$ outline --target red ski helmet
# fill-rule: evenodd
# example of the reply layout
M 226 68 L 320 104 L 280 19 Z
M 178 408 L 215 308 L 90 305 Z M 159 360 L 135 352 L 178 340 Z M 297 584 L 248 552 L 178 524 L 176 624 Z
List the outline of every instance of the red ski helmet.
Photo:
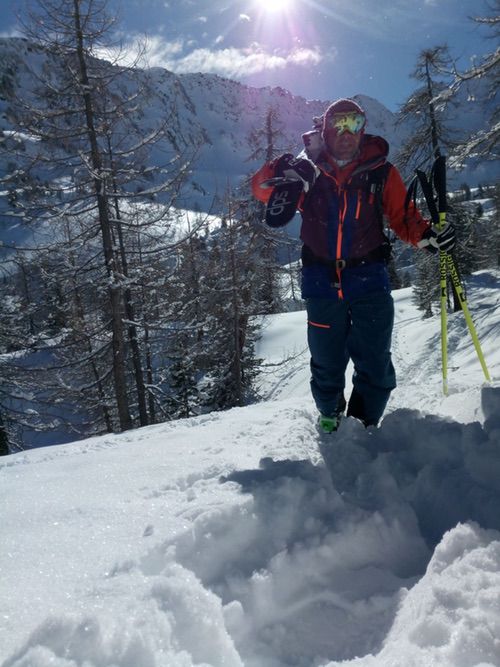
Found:
M 358 103 L 351 99 L 347 98 L 341 98 L 330 105 L 323 116 L 322 135 L 323 139 L 326 140 L 326 134 L 330 132 L 341 133 L 344 131 L 348 131 L 354 134 L 363 133 L 366 122 L 366 115 L 364 110 Z

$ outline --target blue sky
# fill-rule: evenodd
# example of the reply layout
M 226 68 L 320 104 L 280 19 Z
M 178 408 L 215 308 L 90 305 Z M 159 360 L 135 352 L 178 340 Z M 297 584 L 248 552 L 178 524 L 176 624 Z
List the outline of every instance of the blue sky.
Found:
M 149 63 L 178 72 L 211 72 L 255 86 L 280 86 L 309 99 L 327 100 L 359 93 L 374 97 L 394 112 L 417 85 L 410 77 L 419 51 L 445 43 L 463 68 L 469 64 L 472 55 L 481 55 L 494 49 L 493 41 L 485 39 L 489 31 L 476 25 L 469 17 L 486 14 L 486 3 L 480 0 L 303 0 L 109 0 L 108 7 L 119 14 L 118 26 L 124 44 L 131 47 L 136 39 L 148 35 Z M 15 9 L 21 4 L 18 0 L 3 0 L 0 21 L 0 34 L 9 35 L 16 31 Z

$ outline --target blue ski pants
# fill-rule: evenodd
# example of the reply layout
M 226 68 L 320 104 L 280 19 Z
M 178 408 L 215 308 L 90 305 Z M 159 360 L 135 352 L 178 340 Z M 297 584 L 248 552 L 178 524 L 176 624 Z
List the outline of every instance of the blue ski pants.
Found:
M 347 414 L 361 419 L 366 425 L 377 424 L 383 413 L 391 392 L 396 386 L 395 373 L 391 358 L 391 339 L 394 320 L 394 306 L 392 296 L 387 292 L 374 292 L 349 300 L 336 300 L 324 298 L 310 298 L 306 300 L 308 320 L 308 343 L 311 356 L 311 391 L 318 409 L 324 416 L 334 415 L 343 396 L 346 366 L 351 358 L 354 366 L 353 391 L 348 404 Z

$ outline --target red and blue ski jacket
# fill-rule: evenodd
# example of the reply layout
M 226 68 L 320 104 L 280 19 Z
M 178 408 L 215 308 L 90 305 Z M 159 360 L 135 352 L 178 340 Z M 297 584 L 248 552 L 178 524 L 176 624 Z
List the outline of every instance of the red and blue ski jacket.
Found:
M 321 172 L 309 192 L 302 195 L 297 205 L 302 217 L 300 237 L 303 243 L 302 258 L 302 298 L 321 297 L 336 299 L 350 299 L 371 292 L 390 291 L 387 264 L 390 247 L 384 231 L 384 220 L 400 239 L 416 246 L 429 225 L 411 202 L 405 207 L 407 191 L 398 170 L 387 159 L 389 145 L 382 137 L 366 134 L 362 138 L 358 157 L 341 169 L 327 151 L 323 150 L 314 161 Z M 253 196 L 266 203 L 273 189 L 260 186 L 275 175 L 276 160 L 264 165 L 252 178 Z

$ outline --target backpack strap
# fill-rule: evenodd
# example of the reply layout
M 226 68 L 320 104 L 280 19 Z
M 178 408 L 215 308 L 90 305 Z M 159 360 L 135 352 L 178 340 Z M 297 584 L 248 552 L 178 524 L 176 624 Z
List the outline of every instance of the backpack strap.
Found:
M 383 215 L 383 194 L 385 185 L 391 165 L 390 163 L 386 162 L 378 168 L 372 170 L 369 172 L 371 176 L 370 181 L 370 194 L 373 194 L 375 198 L 375 204 L 377 216 L 384 232 Z
M 410 203 L 413 203 L 413 207 L 416 208 L 417 204 L 416 200 L 417 198 L 418 181 L 418 177 L 415 173 L 415 175 L 410 182 L 407 188 L 407 193 L 405 198 L 404 207 L 404 223 L 407 224 L 407 220 Z
M 388 263 L 392 250 L 392 243 L 391 239 L 387 233 L 384 224 L 383 194 L 389 171 L 392 166 L 389 162 L 384 162 L 383 164 L 366 172 L 366 187 L 370 197 L 374 197 L 374 204 L 376 215 L 380 225 L 382 233 L 385 239 L 384 246 L 385 259 Z

